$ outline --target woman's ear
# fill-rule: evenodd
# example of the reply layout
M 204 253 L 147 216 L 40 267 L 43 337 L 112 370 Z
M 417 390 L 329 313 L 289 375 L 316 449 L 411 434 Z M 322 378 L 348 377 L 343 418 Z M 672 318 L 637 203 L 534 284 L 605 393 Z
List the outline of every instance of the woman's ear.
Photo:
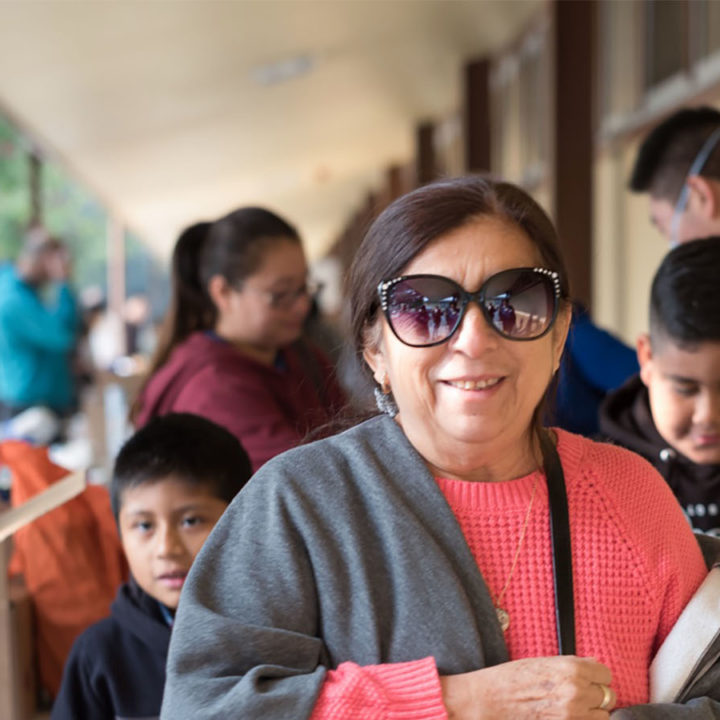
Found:
M 640 367 L 640 377 L 643 383 L 647 386 L 650 384 L 653 370 L 653 357 L 651 341 L 650 337 L 648 333 L 642 333 L 637 340 L 637 356 Z
M 387 373 L 380 327 L 376 325 L 366 330 L 365 335 L 365 347 L 363 351 L 363 358 L 372 371 L 375 380 L 381 387 L 387 376 Z
M 208 293 L 213 303 L 220 312 L 225 311 L 229 305 L 230 295 L 232 288 L 227 281 L 222 275 L 217 274 L 212 276 L 208 284 Z

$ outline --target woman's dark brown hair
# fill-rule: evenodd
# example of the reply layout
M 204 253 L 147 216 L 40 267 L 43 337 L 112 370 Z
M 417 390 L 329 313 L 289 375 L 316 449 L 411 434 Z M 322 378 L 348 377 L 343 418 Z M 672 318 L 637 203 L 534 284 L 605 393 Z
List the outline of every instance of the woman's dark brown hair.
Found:
M 238 209 L 213 223 L 203 222 L 191 226 L 182 232 L 174 248 L 171 266 L 172 292 L 170 306 L 163 323 L 157 349 L 151 361 L 149 370 L 131 410 L 130 416 L 133 420 L 141 410 L 140 399 L 147 384 L 156 371 L 167 362 L 174 349 L 195 331 L 213 329 L 217 320 L 217 310 L 208 293 L 208 286 L 212 276 L 219 275 L 237 289 L 241 289 L 244 281 L 257 270 L 266 251 L 280 241 L 300 243 L 300 237 L 295 228 L 274 213 L 260 207 L 247 207 Z
M 350 321 L 352 337 L 359 362 L 364 366 L 362 357 L 368 330 L 376 321 L 379 305 L 376 288 L 380 282 L 402 274 L 405 267 L 433 241 L 479 217 L 488 216 L 500 218 L 521 229 L 535 245 L 543 260 L 544 266 L 560 274 L 562 298 L 569 298 L 567 274 L 558 247 L 557 235 L 552 223 L 540 206 L 524 191 L 511 184 L 477 176 L 445 180 L 424 186 L 398 199 L 385 209 L 369 229 L 355 257 L 349 273 L 348 288 L 351 305 Z

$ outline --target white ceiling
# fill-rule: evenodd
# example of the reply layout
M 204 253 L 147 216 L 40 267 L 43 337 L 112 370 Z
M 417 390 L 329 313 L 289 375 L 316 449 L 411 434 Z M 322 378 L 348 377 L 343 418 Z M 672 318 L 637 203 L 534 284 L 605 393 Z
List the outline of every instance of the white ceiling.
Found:
M 298 225 L 312 257 L 320 256 L 388 164 L 408 161 L 413 155 L 414 129 L 419 121 L 443 117 L 458 107 L 462 62 L 502 46 L 528 23 L 541 0 L 63 0 L 0 0 L 0 102 L 51 155 L 64 161 L 118 216 L 162 254 L 168 253 L 180 228 L 199 219 L 210 219 L 246 203 L 268 205 Z M 255 80 L 259 66 L 310 57 L 310 72 L 266 87 Z

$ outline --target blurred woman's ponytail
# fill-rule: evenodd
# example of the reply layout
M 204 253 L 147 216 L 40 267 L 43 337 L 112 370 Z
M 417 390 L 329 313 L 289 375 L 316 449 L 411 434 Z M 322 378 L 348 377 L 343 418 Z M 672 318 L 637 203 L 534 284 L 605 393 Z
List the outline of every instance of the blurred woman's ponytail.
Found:
M 171 264 L 171 296 L 170 305 L 160 332 L 157 349 L 151 361 L 149 369 L 130 411 L 130 418 L 133 422 L 141 408 L 139 401 L 147 384 L 156 371 L 166 363 L 175 347 L 195 331 L 212 329 L 215 324 L 217 311 L 201 281 L 199 269 L 206 239 L 212 224 L 208 222 L 199 222 L 185 229 L 178 238 L 173 253 Z

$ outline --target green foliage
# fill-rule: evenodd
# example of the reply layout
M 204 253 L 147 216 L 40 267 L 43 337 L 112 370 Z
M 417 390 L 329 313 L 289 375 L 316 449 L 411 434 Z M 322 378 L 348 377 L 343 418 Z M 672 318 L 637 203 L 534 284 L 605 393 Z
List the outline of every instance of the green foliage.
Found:
M 107 288 L 107 214 L 98 200 L 89 193 L 55 163 L 45 161 L 43 165 L 42 180 L 42 196 L 43 222 L 52 233 L 64 241 L 72 252 L 75 283 L 81 288 L 93 285 L 99 286 L 106 294 Z
M 21 134 L 0 114 L 0 261 L 11 260 L 15 258 L 21 244 L 23 232 L 29 221 L 30 216 L 29 161 Z

